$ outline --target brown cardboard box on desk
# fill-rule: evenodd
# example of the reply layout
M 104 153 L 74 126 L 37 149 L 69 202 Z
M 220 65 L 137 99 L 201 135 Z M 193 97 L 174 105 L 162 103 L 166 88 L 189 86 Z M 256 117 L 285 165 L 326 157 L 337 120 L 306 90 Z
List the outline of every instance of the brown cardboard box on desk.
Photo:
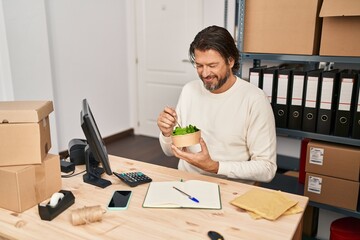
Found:
M 40 164 L 45 157 L 51 147 L 51 142 L 49 120 L 48 116 L 53 110 L 53 105 L 51 101 L 0 101 L 0 166 L 8 166 L 32 164 Z
M 6 209 L 17 212 L 22 212 L 51 197 L 52 194 L 60 190 L 62 183 L 61 179 L 60 162 L 59 156 L 57 155 L 48 154 L 42 164 L 34 165 L 11 166 L 5 167 L 0 167 L 0 207 Z

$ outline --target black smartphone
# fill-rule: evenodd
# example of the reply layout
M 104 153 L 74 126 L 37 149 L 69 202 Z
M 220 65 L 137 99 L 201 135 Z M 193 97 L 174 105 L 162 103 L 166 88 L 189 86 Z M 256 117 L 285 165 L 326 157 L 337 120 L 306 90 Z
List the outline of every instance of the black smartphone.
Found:
M 132 191 L 126 190 L 119 190 L 114 192 L 110 201 L 107 207 L 110 210 L 120 210 L 127 209 L 129 204 L 132 193 Z

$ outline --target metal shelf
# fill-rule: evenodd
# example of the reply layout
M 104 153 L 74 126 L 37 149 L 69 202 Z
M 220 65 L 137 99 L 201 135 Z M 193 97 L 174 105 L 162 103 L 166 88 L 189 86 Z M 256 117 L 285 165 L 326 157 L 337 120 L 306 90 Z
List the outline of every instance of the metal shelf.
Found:
M 331 135 L 327 135 L 309 132 L 306 132 L 298 130 L 287 129 L 281 128 L 277 128 L 276 131 L 278 136 L 290 137 L 295 138 L 300 138 L 298 139 L 306 138 L 323 141 L 335 143 L 348 145 L 360 147 L 360 139 L 356 139 L 344 137 L 340 137 Z

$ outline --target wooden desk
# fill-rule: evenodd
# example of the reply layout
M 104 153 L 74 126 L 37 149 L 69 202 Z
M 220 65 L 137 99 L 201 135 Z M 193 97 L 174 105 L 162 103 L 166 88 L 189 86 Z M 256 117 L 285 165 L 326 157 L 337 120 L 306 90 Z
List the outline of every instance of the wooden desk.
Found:
M 141 171 L 150 176 L 155 181 L 174 181 L 196 179 L 219 183 L 220 187 L 222 203 L 222 210 L 176 209 L 157 209 L 141 208 L 149 184 L 140 185 L 134 188 L 129 187 L 114 176 L 104 175 L 104 178 L 111 180 L 113 184 L 107 188 L 103 189 L 82 182 L 82 175 L 63 179 L 62 190 L 71 190 L 75 197 L 75 203 L 68 209 L 51 221 L 42 221 L 39 216 L 37 206 L 19 214 L 0 208 L 0 238 L 21 239 L 124 239 L 208 239 L 207 232 L 212 229 L 223 235 L 226 240 L 233 239 L 301 239 L 301 226 L 302 214 L 283 216 L 276 221 L 260 220 L 254 220 L 246 213 L 228 202 L 256 186 L 248 185 L 222 179 L 195 174 L 132 160 L 110 156 L 110 160 L 113 171 L 123 172 L 132 171 Z M 92 223 L 87 225 L 73 226 L 70 219 L 72 210 L 88 206 L 100 205 L 105 209 L 108 202 L 115 190 L 132 190 L 133 194 L 128 209 L 121 211 L 106 211 L 101 222 Z M 290 198 L 298 201 L 305 210 L 309 198 L 301 196 L 285 193 Z M 83 166 L 79 166 L 77 172 L 85 168 Z

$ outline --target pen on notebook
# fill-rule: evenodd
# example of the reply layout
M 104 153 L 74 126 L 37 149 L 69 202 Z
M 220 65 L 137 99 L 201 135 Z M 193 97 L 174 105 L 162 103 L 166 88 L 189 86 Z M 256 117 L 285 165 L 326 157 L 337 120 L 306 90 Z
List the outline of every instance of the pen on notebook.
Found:
M 193 197 L 190 195 L 177 188 L 174 186 L 173 187 L 174 189 L 185 195 L 189 197 L 189 199 L 190 199 L 195 202 L 199 203 L 199 200 L 194 197 Z

